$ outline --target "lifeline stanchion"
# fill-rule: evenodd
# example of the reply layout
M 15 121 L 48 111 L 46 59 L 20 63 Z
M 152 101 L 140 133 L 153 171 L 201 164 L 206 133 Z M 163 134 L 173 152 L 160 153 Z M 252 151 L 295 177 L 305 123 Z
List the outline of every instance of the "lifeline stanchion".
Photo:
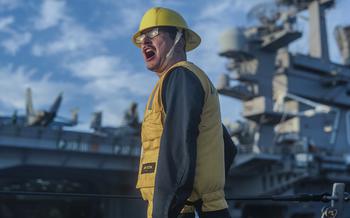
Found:
M 343 212 L 343 202 L 350 198 L 348 196 L 344 198 L 345 191 L 344 193 L 345 188 L 345 184 L 343 183 L 334 183 L 333 185 L 333 189 L 331 199 L 331 206 L 322 208 L 322 214 L 321 218 L 342 218 Z

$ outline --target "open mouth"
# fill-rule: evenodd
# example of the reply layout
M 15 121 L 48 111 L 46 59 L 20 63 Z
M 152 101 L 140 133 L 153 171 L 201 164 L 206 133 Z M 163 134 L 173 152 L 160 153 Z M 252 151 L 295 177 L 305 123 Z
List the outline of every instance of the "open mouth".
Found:
M 146 60 L 147 61 L 151 60 L 155 55 L 155 51 L 154 50 L 150 48 L 146 48 L 145 50 L 144 48 L 144 53 Z

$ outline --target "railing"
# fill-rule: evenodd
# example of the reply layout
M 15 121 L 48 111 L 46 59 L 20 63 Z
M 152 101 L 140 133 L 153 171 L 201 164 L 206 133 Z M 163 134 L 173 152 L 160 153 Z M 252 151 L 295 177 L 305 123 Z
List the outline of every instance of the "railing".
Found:
M 251 196 L 246 196 L 230 197 L 225 199 L 228 201 L 275 201 L 282 202 L 280 201 L 295 202 L 318 202 L 329 203 L 330 201 L 330 206 L 326 206 L 322 208 L 322 213 L 321 218 L 343 218 L 343 207 L 344 202 L 350 202 L 350 193 L 344 192 L 345 188 L 345 183 L 333 183 L 333 189 L 332 194 L 325 193 L 321 194 L 307 194 L 285 195 Z M 123 195 L 92 194 L 78 193 L 66 193 L 44 192 L 11 191 L 0 191 L 0 196 L 28 196 L 47 197 L 68 199 L 75 198 L 86 198 L 109 199 L 141 200 L 141 196 Z
M 140 140 L 138 136 L 130 134 L 116 135 L 101 135 L 93 133 L 89 133 L 69 131 L 59 129 L 55 129 L 36 127 L 25 127 L 11 126 L 13 127 L 0 128 L 0 145 L 12 146 L 37 149 L 62 150 L 96 153 L 121 155 L 134 156 L 140 156 Z

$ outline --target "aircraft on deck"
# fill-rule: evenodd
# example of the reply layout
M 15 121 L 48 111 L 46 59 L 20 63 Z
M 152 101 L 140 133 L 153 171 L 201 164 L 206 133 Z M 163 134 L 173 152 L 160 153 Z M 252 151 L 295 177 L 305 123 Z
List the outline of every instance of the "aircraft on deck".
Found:
M 72 110 L 72 118 L 66 118 L 58 116 L 57 115 L 63 97 L 63 93 L 61 93 L 57 96 L 55 100 L 49 109 L 50 110 L 34 110 L 32 96 L 31 88 L 27 88 L 26 93 L 26 115 L 18 115 L 17 110 L 15 110 L 12 116 L 0 116 L 0 125 L 9 125 L 32 126 L 39 126 L 48 127 L 46 126 L 56 127 L 60 128 L 64 126 L 75 126 L 78 122 L 78 110 L 76 109 Z

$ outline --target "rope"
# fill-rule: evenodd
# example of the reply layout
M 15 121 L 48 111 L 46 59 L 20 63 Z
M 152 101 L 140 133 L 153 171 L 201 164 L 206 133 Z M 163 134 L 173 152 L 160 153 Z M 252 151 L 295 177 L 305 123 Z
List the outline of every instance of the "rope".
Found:
M 73 193 L 67 193 L 45 192 L 39 192 L 17 191 L 0 191 L 0 196 L 14 196 L 18 195 L 27 196 L 52 197 L 63 198 L 85 198 L 108 199 L 120 199 L 135 200 L 139 200 L 143 199 L 139 196 L 129 195 L 119 195 L 97 194 Z M 327 193 L 321 194 L 303 194 L 279 196 L 277 195 L 253 196 L 240 196 L 236 197 L 226 198 L 227 201 L 287 201 L 310 202 L 328 202 L 332 200 L 336 200 L 331 195 Z M 344 201 L 350 201 L 350 193 L 344 193 Z
M 140 196 L 122 195 L 118 195 L 98 194 L 94 194 L 74 193 L 65 193 L 45 192 L 38 192 L 18 191 L 0 191 L 0 196 L 11 196 L 15 195 L 32 196 L 49 197 L 47 196 L 62 198 L 68 197 L 71 198 L 95 198 L 114 199 L 141 199 L 141 197 Z
M 263 196 L 245 196 L 232 198 L 228 198 L 225 200 L 232 201 L 230 200 L 243 201 L 259 200 L 266 201 L 289 201 L 308 202 L 328 202 L 333 199 L 329 198 L 332 196 L 327 193 L 322 193 L 324 194 L 304 194 L 277 196 L 279 195 Z

